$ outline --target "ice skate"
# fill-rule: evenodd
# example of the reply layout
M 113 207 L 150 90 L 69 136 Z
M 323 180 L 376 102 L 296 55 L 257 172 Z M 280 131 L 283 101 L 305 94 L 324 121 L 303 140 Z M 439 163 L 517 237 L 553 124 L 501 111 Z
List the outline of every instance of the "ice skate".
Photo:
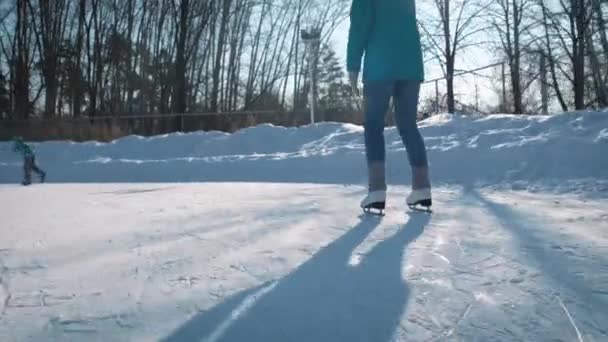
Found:
M 361 207 L 365 213 L 384 215 L 384 212 L 386 204 L 386 191 L 373 191 L 368 193 L 368 195 L 363 199 L 361 203 Z
M 431 189 L 429 188 L 420 189 L 414 190 L 407 196 L 406 202 L 409 208 L 413 210 L 420 210 L 428 212 L 431 212 L 430 207 L 432 206 L 432 202 Z

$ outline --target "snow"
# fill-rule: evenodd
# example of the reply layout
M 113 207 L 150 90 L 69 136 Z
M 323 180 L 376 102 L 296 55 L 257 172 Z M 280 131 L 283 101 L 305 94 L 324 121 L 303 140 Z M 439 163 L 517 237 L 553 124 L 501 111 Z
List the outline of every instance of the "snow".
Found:
M 394 128 L 387 129 L 390 186 L 387 214 L 384 218 L 361 216 L 357 206 L 365 191 L 364 151 L 361 127 L 328 122 L 294 129 L 264 125 L 229 134 L 216 132 L 168 135 L 150 138 L 129 137 L 109 143 L 46 142 L 35 145 L 39 164 L 48 171 L 50 184 L 19 187 L 21 161 L 9 152 L 10 144 L 0 143 L 0 209 L 0 341 L 348 341 L 511 340 L 600 341 L 608 339 L 608 166 L 608 112 L 579 112 L 548 116 L 437 116 L 420 123 L 428 145 L 434 183 L 434 214 L 407 213 L 403 205 L 409 178 L 405 153 Z
M 105 144 L 94 142 L 78 144 L 70 142 L 49 142 L 36 145 L 38 162 L 48 173 L 48 181 L 57 183 L 74 182 L 84 183 L 175 182 L 273 182 L 343 184 L 363 184 L 366 179 L 362 127 L 335 123 L 322 123 L 298 128 L 288 128 L 264 125 L 242 130 L 232 135 L 218 132 L 184 134 L 180 133 L 149 138 L 131 136 Z M 485 117 L 454 115 L 441 115 L 430 118 L 420 125 L 428 147 L 434 182 L 438 184 L 501 185 L 529 189 L 556 190 L 562 192 L 577 191 L 581 189 L 598 192 L 608 190 L 607 180 L 608 158 L 600 158 L 608 152 L 608 112 L 576 112 L 550 116 L 526 116 L 496 115 Z M 409 168 L 406 161 L 406 155 L 396 128 L 388 128 L 386 132 L 388 151 L 388 181 L 393 184 L 407 185 L 409 178 Z M 0 143 L 0 183 L 18 183 L 21 176 L 21 162 L 18 155 L 10 153 L 10 143 Z

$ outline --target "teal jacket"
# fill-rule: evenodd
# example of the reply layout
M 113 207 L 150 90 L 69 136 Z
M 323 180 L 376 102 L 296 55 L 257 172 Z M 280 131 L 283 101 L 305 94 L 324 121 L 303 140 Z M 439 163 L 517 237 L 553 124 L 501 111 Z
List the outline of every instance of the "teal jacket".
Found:
M 18 152 L 22 154 L 24 158 L 25 157 L 29 157 L 34 156 L 33 150 L 32 150 L 30 146 L 19 140 L 16 140 L 14 143 L 13 150 L 14 152 Z
M 351 23 L 347 51 L 347 71 L 352 72 L 360 72 L 363 56 L 365 55 L 363 78 L 363 82 L 372 81 L 423 80 L 424 74 L 420 36 L 417 25 L 415 0 L 353 0 L 350 15 Z

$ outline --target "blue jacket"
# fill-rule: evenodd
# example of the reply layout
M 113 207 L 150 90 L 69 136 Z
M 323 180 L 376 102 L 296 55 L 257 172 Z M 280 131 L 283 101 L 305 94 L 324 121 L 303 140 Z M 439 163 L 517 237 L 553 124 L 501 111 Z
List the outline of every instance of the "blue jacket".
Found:
M 14 143 L 13 150 L 14 152 L 18 152 L 22 154 L 24 158 L 25 157 L 29 157 L 34 156 L 33 150 L 32 150 L 30 146 L 19 140 L 16 140 Z
M 353 0 L 350 15 L 351 23 L 347 51 L 347 71 L 352 72 L 360 72 L 364 54 L 363 82 L 372 81 L 423 80 L 424 75 L 421 42 L 416 19 L 416 9 L 415 0 Z

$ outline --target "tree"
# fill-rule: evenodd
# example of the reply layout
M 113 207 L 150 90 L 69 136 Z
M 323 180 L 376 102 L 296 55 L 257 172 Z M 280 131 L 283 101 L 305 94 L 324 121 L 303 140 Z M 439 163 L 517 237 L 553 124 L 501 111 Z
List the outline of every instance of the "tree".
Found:
M 533 8 L 533 0 L 495 0 L 493 5 L 489 8 L 491 14 L 490 23 L 499 41 L 497 50 L 502 52 L 506 58 L 510 73 L 511 89 L 512 91 L 513 113 L 524 113 L 525 111 L 523 104 L 523 94 L 526 89 L 522 79 L 522 60 L 525 54 L 530 53 L 534 44 L 534 38 L 531 33 L 535 23 L 530 15 L 526 15 L 526 12 L 530 13 Z
M 597 100 L 599 106 L 604 107 L 608 106 L 608 37 L 606 22 L 606 18 L 604 18 L 604 10 L 600 0 L 591 0 L 591 4 L 593 11 L 592 24 L 588 30 L 587 40 L 588 52 Z M 599 40 L 599 47 L 595 46 Z
M 335 52 L 329 45 L 325 45 L 321 50 L 321 54 L 319 64 L 319 104 L 321 115 L 319 121 L 327 120 L 329 115 L 335 116 L 345 112 L 352 112 L 353 108 L 353 98 L 352 89 L 345 80 L 344 69 L 337 57 Z
M 55 114 L 81 116 L 147 114 L 192 111 L 230 111 L 271 106 L 279 110 L 287 107 L 287 96 L 301 92 L 306 81 L 303 45 L 299 37 L 300 29 L 313 26 L 322 28 L 324 44 L 347 14 L 349 0 L 91 0 L 66 1 L 23 0 L 0 9 L 0 61 L 2 69 L 7 70 L 10 100 L 17 117 L 27 118 L 31 110 L 49 117 Z
M 550 56 L 550 64 L 555 87 L 557 90 L 559 86 L 558 71 L 571 83 L 574 96 L 574 108 L 578 110 L 585 108 L 586 82 L 586 61 L 588 33 L 591 21 L 592 0 L 560 0 L 558 6 L 554 8 L 544 0 L 540 0 L 539 4 L 543 13 L 543 22 L 545 29 L 545 48 Z M 565 60 L 569 62 L 567 66 L 555 53 L 564 53 Z M 567 111 L 567 105 L 563 97 L 560 101 L 563 109 Z
M 11 59 L 13 64 L 11 66 L 12 89 L 14 102 L 14 113 L 16 118 L 27 119 L 30 113 L 30 99 L 31 45 L 30 12 L 26 3 L 22 1 L 17 1 L 15 27 L 15 33 L 12 45 Z
M 447 106 L 449 112 L 455 112 L 454 79 L 454 75 L 456 71 L 456 58 L 458 53 L 472 46 L 481 44 L 481 41 L 474 39 L 477 35 L 487 29 L 479 18 L 493 2 L 489 2 L 481 6 L 474 7 L 474 2 L 471 0 L 453 1 L 449 0 L 433 0 L 437 14 L 426 13 L 420 23 L 425 34 L 424 37 L 427 41 L 424 45 L 429 47 L 428 51 L 440 64 L 447 82 Z
M 1 72 L 0 75 L 0 118 L 3 118 L 9 116 L 10 110 L 10 103 L 9 92 L 7 88 L 7 83 L 5 77 Z
M 69 83 L 68 87 L 70 90 L 72 102 L 72 112 L 74 117 L 80 117 L 84 91 L 82 88 L 83 87 L 82 62 L 82 55 L 84 40 L 84 28 L 86 17 L 86 0 L 80 0 L 78 8 L 78 22 L 75 46 L 73 51 L 71 68 L 70 69 L 68 81 Z
M 66 23 L 70 13 L 70 2 L 63 0 L 48 1 L 46 0 L 39 0 L 34 5 L 33 0 L 28 0 L 27 2 L 32 14 L 32 19 L 33 23 L 32 28 L 35 34 L 41 72 L 43 77 L 45 93 L 45 102 L 44 117 L 49 118 L 55 114 L 58 89 L 58 74 L 60 59 L 59 55 L 64 38 Z
M 551 18 L 551 14 L 549 10 L 545 5 L 544 0 L 539 0 L 539 4 L 542 12 L 543 44 L 541 52 L 546 58 L 550 68 L 552 86 L 555 92 L 558 101 L 563 111 L 567 111 L 568 107 L 564 95 L 560 86 L 561 82 L 560 82 L 557 68 L 558 62 L 556 52 L 553 51 L 554 44 L 551 36 L 553 34 L 550 26 Z

